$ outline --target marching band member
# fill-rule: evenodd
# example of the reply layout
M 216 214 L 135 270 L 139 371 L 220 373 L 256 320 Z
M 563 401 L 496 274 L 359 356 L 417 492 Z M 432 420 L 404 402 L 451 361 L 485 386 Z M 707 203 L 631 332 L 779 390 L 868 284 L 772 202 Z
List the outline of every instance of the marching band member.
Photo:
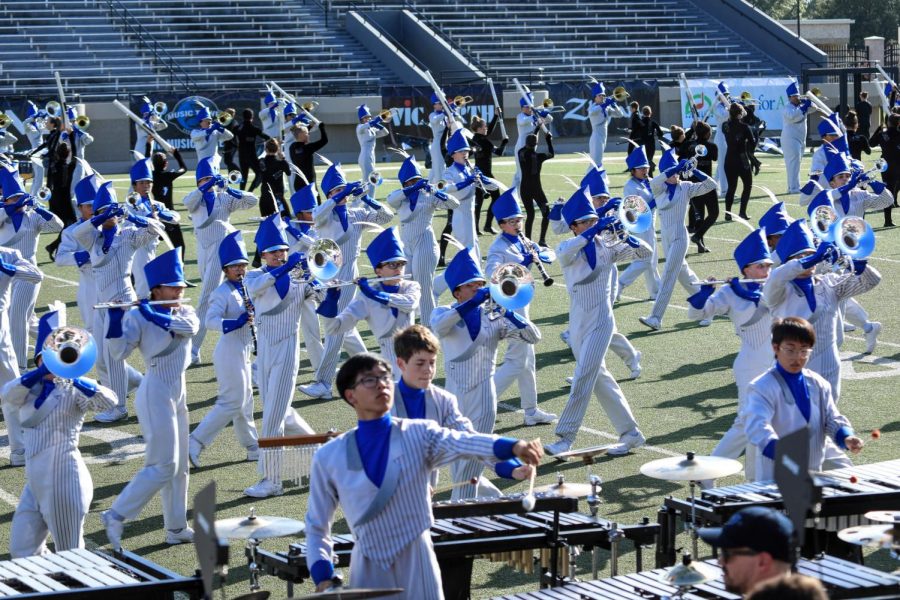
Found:
M 493 375 L 496 397 L 500 397 L 507 388 L 515 382 L 518 388 L 526 426 L 552 422 L 557 416 L 539 409 L 537 405 L 536 362 L 534 344 L 516 339 L 510 339 L 502 363 Z M 485 269 L 486 273 L 493 273 L 498 266 L 507 263 L 515 263 L 530 268 L 538 249 L 527 248 L 522 244 L 534 245 L 530 240 L 521 241 L 523 216 L 516 198 L 516 188 L 510 188 L 501 195 L 494 204 L 494 214 L 501 232 L 489 248 Z M 530 319 L 528 305 L 516 311 L 526 320 Z
M 148 97 L 144 97 L 140 106 L 139 113 L 145 126 L 157 132 L 167 129 L 168 125 L 161 115 L 156 114 L 153 104 Z M 149 143 L 150 147 L 151 154 L 155 148 L 156 141 L 147 133 L 145 128 L 135 123 L 136 142 L 133 149 L 135 153 L 148 156 L 146 147 Z
M 518 458 L 529 465 L 537 464 L 542 454 L 538 443 L 445 429 L 430 421 L 413 419 L 393 419 L 390 414 L 394 399 L 391 366 L 375 355 L 363 354 L 349 358 L 337 375 L 338 394 L 356 410 L 359 426 L 325 444 L 314 456 L 310 481 L 310 496 L 306 514 L 307 564 L 318 591 L 326 591 L 333 583 L 332 541 L 331 528 L 336 510 L 341 505 L 355 540 L 350 586 L 400 587 L 407 597 L 428 600 L 443 599 L 440 570 L 432 546 L 430 529 L 432 522 L 430 484 L 433 470 L 452 461 L 465 458 L 499 460 Z
M 178 163 L 178 169 L 168 170 L 169 161 L 166 154 L 162 152 L 157 152 L 152 155 L 153 174 L 153 181 L 151 189 L 152 197 L 163 204 L 167 210 L 174 211 L 173 199 L 174 181 L 187 172 L 187 167 L 178 149 L 174 148 L 172 155 Z M 184 260 L 185 244 L 183 234 L 179 223 L 171 222 L 164 222 L 165 231 L 176 248 L 181 248 L 182 260 Z M 194 287 L 192 283 L 188 282 L 188 287 Z
M 448 119 L 455 118 L 455 115 L 445 115 L 441 101 L 436 93 L 432 93 L 431 97 L 431 101 L 433 105 L 433 111 L 429 116 L 429 126 L 432 132 L 432 139 L 429 147 L 429 151 L 431 159 L 431 166 L 429 174 L 429 183 L 436 185 L 443 175 L 445 167 L 447 166 L 444 150 L 446 146 L 445 136 L 448 126 Z
M 422 175 L 414 156 L 408 156 L 401 165 L 397 176 L 403 188 L 389 193 L 386 201 L 393 209 L 398 211 L 400 223 L 400 237 L 413 280 L 420 285 L 421 297 L 419 309 L 421 322 L 429 325 L 435 302 L 434 289 L 434 275 L 438 260 L 438 249 L 432 224 L 433 216 L 436 210 L 443 209 L 453 210 L 459 207 L 459 201 L 453 196 L 434 188 Z
M 819 123 L 817 128 L 823 143 L 812 153 L 809 180 L 818 182 L 823 187 L 827 187 L 827 180 L 822 177 L 824 170 L 828 163 L 829 154 L 840 153 L 840 139 L 844 137 L 841 127 L 829 118 L 824 118 Z M 815 195 L 808 183 L 800 190 L 802 205 L 805 196 Z
M 272 91 L 268 91 L 263 100 L 265 107 L 259 111 L 259 116 L 262 126 L 263 133 L 270 138 L 275 138 L 280 139 L 283 127 L 283 115 L 279 109 L 281 104 Z
M 753 178 L 753 168 L 759 169 L 759 162 L 754 155 L 756 140 L 749 126 L 741 120 L 746 113 L 740 103 L 733 102 L 728 109 L 729 119 L 720 125 L 726 140 L 725 146 L 726 150 L 723 158 L 719 163 L 724 169 L 726 181 L 725 208 L 728 213 L 732 212 L 732 207 L 739 177 L 742 184 L 739 213 L 740 218 L 748 220 L 747 212 Z M 731 220 L 731 215 L 726 213 L 725 220 Z
M 719 214 L 719 205 L 717 193 L 713 190 L 705 194 L 692 198 L 690 202 L 689 220 L 689 230 L 692 234 L 690 240 L 698 246 L 698 253 L 710 252 L 705 245 L 703 237 L 716 221 Z M 719 160 L 718 148 L 710 141 L 711 129 L 707 123 L 699 121 L 693 124 L 689 132 L 696 133 L 696 140 L 686 141 L 681 145 L 677 151 L 678 158 L 697 158 L 697 169 L 711 178 L 713 174 L 713 162 Z M 706 156 L 696 156 L 696 149 L 701 146 L 706 149 Z M 690 180 L 696 183 L 700 180 L 693 177 Z M 693 230 L 690 229 L 693 222 Z
M 611 120 L 618 117 L 628 117 L 623 108 L 616 102 L 615 98 L 606 96 L 605 87 L 602 82 L 595 82 L 592 86 L 592 101 L 588 109 L 588 115 L 592 128 L 592 132 L 589 142 L 589 153 L 595 164 L 599 166 L 603 165 L 603 159 L 607 141 L 608 127 Z
M 315 154 L 328 144 L 328 137 L 325 124 L 320 122 L 318 126 L 320 137 L 316 142 L 310 142 L 310 134 L 308 126 L 302 123 L 294 124 L 291 129 L 292 140 L 287 143 L 286 153 L 291 163 L 295 166 L 304 174 L 307 183 L 315 184 L 317 180 L 314 163 Z M 291 181 L 291 187 L 295 192 L 302 188 L 305 184 L 299 176 L 292 176 Z
M 522 168 L 519 157 L 519 151 L 525 146 L 528 135 L 534 133 L 536 128 L 544 121 L 535 113 L 532 105 L 533 101 L 533 97 L 529 92 L 528 99 L 520 98 L 520 112 L 517 116 L 516 120 L 517 130 L 517 138 L 514 150 L 514 154 L 516 161 L 516 170 L 511 184 L 512 188 L 521 186 Z
M 474 248 L 475 252 L 480 256 L 475 230 L 474 201 L 476 186 L 481 186 L 487 191 L 497 189 L 497 184 L 486 178 L 477 168 L 472 168 L 468 162 L 468 155 L 471 149 L 466 138 L 461 130 L 457 130 L 450 138 L 447 143 L 447 151 L 453 162 L 444 170 L 443 179 L 448 183 L 447 192 L 459 201 L 460 206 L 453 209 L 452 226 L 453 235 L 464 246 Z
M 746 398 L 750 382 L 763 373 L 771 366 L 772 359 L 770 343 L 772 319 L 767 306 L 760 303 L 763 284 L 756 282 L 741 283 L 738 278 L 734 278 L 717 290 L 711 285 L 702 285 L 698 292 L 688 298 L 689 305 L 688 318 L 696 320 L 711 319 L 718 315 L 728 315 L 741 342 L 740 349 L 733 362 L 733 372 L 738 391 L 737 415 L 733 424 L 713 450 L 712 455 L 736 459 L 746 451 L 745 472 L 747 479 L 753 481 L 756 458 L 748 444 L 744 423 Z M 734 258 L 742 277 L 749 279 L 767 279 L 772 263 L 764 231 L 758 228 L 749 234 L 735 249 Z
M 85 147 L 94 142 L 94 138 L 86 131 L 78 127 L 76 123 L 77 114 L 72 106 L 67 109 L 67 114 L 70 125 L 69 130 L 61 132 L 60 139 L 67 143 L 71 140 L 71 150 L 70 154 L 75 158 L 80 159 L 75 161 L 74 173 L 72 175 L 70 185 L 70 193 L 73 198 L 74 194 L 74 187 L 85 175 L 83 164 L 82 162 L 85 158 Z
M 664 153 L 660 161 L 660 172 L 651 182 L 651 189 L 657 204 L 657 209 L 661 224 L 662 244 L 665 248 L 665 264 L 658 293 L 650 316 L 639 318 L 640 322 L 654 330 L 659 330 L 662 326 L 662 320 L 672 295 L 676 281 L 692 294 L 696 291 L 692 284 L 698 280 L 686 261 L 688 242 L 688 236 L 685 224 L 685 218 L 691 198 L 710 192 L 716 188 L 716 181 L 698 169 L 693 170 L 693 174 L 700 182 L 679 181 L 679 175 L 685 175 L 690 166 L 688 160 L 676 161 L 670 149 Z
M 796 81 L 792 81 L 785 91 L 788 98 L 788 102 L 781 111 L 781 149 L 784 153 L 784 167 L 787 172 L 788 195 L 800 192 L 800 163 L 806 144 L 806 118 L 812 103 L 807 97 L 800 101 L 800 89 Z
M 74 196 L 72 179 L 78 163 L 72 160 L 68 144 L 58 144 L 55 155 L 49 158 L 48 181 L 48 187 L 50 191 L 50 197 L 48 203 L 49 210 L 61 220 L 64 227 L 70 225 L 76 221 L 73 197 Z M 59 234 L 56 239 L 44 247 L 51 261 L 54 260 L 60 241 Z
M 90 220 L 93 216 L 93 204 L 98 188 L 96 175 L 92 173 L 77 183 L 75 189 L 76 201 L 79 212 L 79 220 L 62 231 L 60 244 L 55 257 L 55 263 L 59 266 L 65 266 L 76 267 L 79 271 L 77 303 L 83 323 L 86 328 L 91 328 L 93 324 L 95 315 L 93 306 L 97 301 L 97 291 L 91 263 L 91 256 L 89 250 L 78 242 L 75 236 L 75 228 L 82 223 Z M 102 361 L 98 361 L 98 367 L 103 366 Z
M 65 305 L 59 310 L 52 310 L 41 316 L 35 347 L 34 360 L 36 368 L 5 384 L 0 393 L 3 403 L 18 407 L 24 428 L 26 457 L 26 483 L 15 510 L 10 527 L 10 553 L 13 558 L 39 555 L 47 552 L 46 543 L 48 533 L 52 536 L 55 553 L 84 547 L 83 524 L 90 507 L 94 489 L 90 474 L 78 449 L 78 441 L 86 412 L 107 410 L 115 406 L 116 400 L 112 391 L 85 377 L 60 380 L 46 368 L 42 357 L 44 341 L 51 331 L 62 325 L 65 319 Z
M 180 216 L 175 210 L 167 210 L 164 204 L 152 199 L 151 190 L 153 183 L 152 160 L 144 158 L 140 158 L 131 166 L 130 173 L 132 188 L 139 198 L 132 203 L 126 203 L 125 208 L 131 213 L 145 219 L 155 219 L 162 225 L 177 225 L 180 221 Z M 136 250 L 132 266 L 132 274 L 136 293 L 140 298 L 149 296 L 149 290 L 143 269 L 145 265 L 155 257 L 159 239 Z
M 289 201 L 297 221 L 297 227 L 293 226 L 295 222 L 290 222 L 285 230 L 285 234 L 291 244 L 290 252 L 300 252 L 307 255 L 310 246 L 319 236 L 312 226 L 313 218 L 313 212 L 317 206 L 317 200 L 318 196 L 315 185 L 312 181 L 309 185 L 302 187 L 292 195 Z M 317 370 L 321 362 L 324 349 L 317 310 L 317 295 L 309 295 L 304 301 L 301 311 L 301 330 L 307 355 L 313 371 Z
M 249 191 L 253 192 L 260 182 L 259 158 L 257 154 L 257 138 L 261 139 L 265 142 L 272 137 L 259 128 L 253 121 L 254 112 L 249 108 L 242 111 L 242 122 L 236 132 L 238 154 L 241 176 L 240 189 L 244 191 L 249 183 Z M 252 182 L 248 182 L 248 176 L 252 170 L 254 177 Z
M 284 202 L 285 196 L 284 177 L 292 178 L 292 173 L 281 147 L 279 139 L 271 138 L 264 143 L 264 157 L 259 161 L 261 188 L 259 205 L 260 215 L 265 217 L 277 212 L 281 213 L 283 217 L 288 218 L 288 213 Z
M 291 405 L 299 367 L 299 333 L 303 302 L 314 292 L 312 285 L 291 273 L 302 264 L 303 256 L 297 252 L 287 255 L 288 241 L 284 235 L 280 216 L 276 214 L 268 217 L 261 223 L 256 235 L 256 244 L 266 265 L 249 273 L 246 282 L 247 289 L 253 299 L 258 321 L 258 354 L 256 379 L 263 405 L 262 436 L 269 437 L 313 433 L 312 429 Z M 261 498 L 283 494 L 280 458 L 261 455 L 259 465 L 261 480 L 243 491 L 246 496 Z
M 356 283 L 360 292 L 334 319 L 326 319 L 326 335 L 338 335 L 353 329 L 358 321 L 365 319 L 376 338 L 383 358 L 394 367 L 395 380 L 400 378 L 393 346 L 393 336 L 415 322 L 415 310 L 419 305 L 421 291 L 418 282 L 402 279 L 407 260 L 401 243 L 393 227 L 389 227 L 375 237 L 366 249 L 366 253 L 378 278 L 392 278 L 373 284 L 368 283 L 368 278 L 359 278 Z
M 141 217 L 128 214 L 127 219 L 135 227 L 122 225 L 119 220 L 125 216 L 125 210 L 118 202 L 111 182 L 104 182 L 97 190 L 92 206 L 93 217 L 74 226 L 71 232 L 75 242 L 90 253 L 91 270 L 94 277 L 96 300 L 100 302 L 132 302 L 137 299 L 130 278 L 135 251 L 139 248 L 154 243 L 160 234 L 156 225 Z M 92 325 L 95 342 L 98 346 L 98 367 L 102 383 L 114 391 L 118 401 L 116 408 L 95 415 L 95 421 L 107 423 L 127 418 L 126 397 L 130 390 L 138 387 L 142 379 L 141 374 L 127 364 L 124 359 L 114 357 L 105 341 L 110 317 L 107 310 L 95 310 Z
M 526 136 L 525 146 L 518 151 L 518 159 L 522 172 L 519 189 L 527 216 L 525 223 L 525 231 L 527 238 L 532 239 L 535 213 L 535 204 L 537 204 L 542 216 L 539 245 L 546 246 L 546 234 L 549 223 L 548 215 L 549 211 L 548 202 L 541 183 L 541 173 L 543 162 L 552 159 L 555 155 L 552 143 L 552 135 L 548 133 L 545 137 L 548 151 L 544 153 L 537 153 L 538 136 L 535 132 Z
M 713 108 L 713 115 L 716 121 L 716 133 L 714 140 L 720 157 L 726 157 L 728 149 L 727 140 L 723 126 L 729 119 L 729 112 L 731 101 L 729 90 L 724 81 L 717 84 L 718 91 L 730 102 L 727 104 L 721 101 L 717 93 Z M 716 179 L 719 197 L 724 196 L 728 190 L 728 184 L 725 172 L 724 164 L 724 160 L 717 162 Z
M 283 111 L 283 120 L 281 124 L 282 126 L 280 133 L 276 138 L 282 144 L 289 136 L 291 128 L 297 118 L 297 113 L 296 108 L 292 102 L 286 102 Z
M 24 259 L 37 266 L 36 250 L 41 233 L 59 233 L 63 228 L 63 223 L 57 216 L 41 207 L 34 198 L 25 192 L 22 181 L 16 171 L 0 166 L 0 186 L 3 192 L 4 209 L 0 214 L 0 239 L 6 247 L 18 250 Z M 34 308 L 41 284 L 23 278 L 14 280 L 12 286 L 9 324 L 11 328 L 13 345 L 20 370 L 27 366 L 26 354 L 30 324 L 34 316 Z
M 369 175 L 375 170 L 374 165 L 376 161 L 375 156 L 375 147 L 377 138 L 386 137 L 389 132 L 380 115 L 373 118 L 366 105 L 362 104 L 356 109 L 360 123 L 356 128 L 356 133 L 360 148 L 358 163 L 361 171 L 361 181 L 368 181 Z
M 632 174 L 624 186 L 623 193 L 625 197 L 634 195 L 642 198 L 651 208 L 653 216 L 650 227 L 634 236 L 644 241 L 651 249 L 651 255 L 645 259 L 637 259 L 631 262 L 618 278 L 618 296 L 642 274 L 650 299 L 655 300 L 659 289 L 660 279 L 657 267 L 656 224 L 656 203 L 650 187 L 648 176 L 650 164 L 642 145 L 632 150 L 626 158 L 626 165 Z
M 816 249 L 810 231 L 803 220 L 797 220 L 790 225 L 775 249 L 783 264 L 773 270 L 763 290 L 763 300 L 774 317 L 781 318 L 791 316 L 801 317 L 811 322 L 815 330 L 815 336 L 818 341 L 810 357 L 809 368 L 824 377 L 831 385 L 832 392 L 835 398 L 840 398 L 840 361 L 837 340 L 837 333 L 839 306 L 842 300 L 867 292 L 880 283 L 882 275 L 864 260 L 854 260 L 852 273 L 841 277 L 814 275 L 815 267 L 835 255 L 836 249 L 832 243 L 822 242 Z
M 224 237 L 235 230 L 229 220 L 232 212 L 244 210 L 257 206 L 258 200 L 254 195 L 226 186 L 226 180 L 218 174 L 217 161 L 212 157 L 199 161 L 196 172 L 197 189 L 190 192 L 183 201 L 189 211 L 197 241 L 198 265 L 201 265 L 202 286 L 197 310 L 200 328 L 192 346 L 191 364 L 200 363 L 200 350 L 206 331 L 205 325 L 209 299 L 213 291 L 221 284 L 223 276 L 221 266 L 218 261 L 218 247 Z
M 592 392 L 596 396 L 619 436 L 619 443 L 609 447 L 608 454 L 621 455 L 645 443 L 645 439 L 619 386 L 606 367 L 605 358 L 615 327 L 614 320 L 606 316 L 612 314 L 612 299 L 610 270 L 615 268 L 617 262 L 648 257 L 652 251 L 645 243 L 632 237 L 611 247 L 606 246 L 598 237 L 602 230 L 616 223 L 616 217 L 606 217 L 599 220 L 584 187 L 575 192 L 562 208 L 562 215 L 574 237 L 561 243 L 557 250 L 571 300 L 569 320 L 570 343 L 576 358 L 576 366 L 569 398 L 555 430 L 558 440 L 544 446 L 549 454 L 558 454 L 570 450 L 583 420 Z
M 776 447 L 780 438 L 804 427 L 809 430 L 809 471 L 822 471 L 826 462 L 828 448 L 826 441 L 833 439 L 837 446 L 858 454 L 865 444 L 854 433 L 850 423 L 837 409 L 835 398 L 828 380 L 814 370 L 805 368 L 815 350 L 817 337 L 812 324 L 800 317 L 786 317 L 773 322 L 771 343 L 776 361 L 774 366 L 750 384 L 746 401 L 744 419 L 747 437 L 758 450 L 754 481 L 773 480 Z
M 768 209 L 759 220 L 759 228 L 764 231 L 768 248 L 770 253 L 774 253 L 777 245 L 780 240 L 793 220 L 788 214 L 784 202 L 779 202 Z M 777 254 L 769 254 L 774 267 L 781 263 Z
M 43 185 L 44 179 L 44 169 L 42 161 L 40 158 L 46 152 L 42 150 L 37 150 L 42 146 L 45 131 L 44 126 L 45 120 L 48 116 L 44 110 L 39 110 L 32 101 L 26 101 L 26 118 L 22 121 L 25 128 L 25 132 L 31 146 L 31 155 L 37 157 L 39 160 L 32 160 L 33 170 L 33 175 L 30 194 L 35 196 Z
M 453 305 L 436 307 L 432 315 L 431 326 L 446 349 L 444 358 L 447 390 L 458 398 L 461 412 L 470 419 L 475 430 L 484 433 L 493 432 L 497 409 L 497 397 L 494 381 L 496 353 L 501 339 L 515 339 L 532 345 L 541 339 L 540 331 L 532 322 L 509 310 L 502 310 L 502 318 L 492 318 L 494 310 L 483 306 L 490 294 L 474 250 L 468 248 L 459 251 L 444 271 L 444 278 L 456 301 Z M 451 469 L 454 484 L 461 484 L 453 488 L 452 499 L 470 498 L 479 495 L 499 495 L 499 491 L 488 483 L 478 490 L 478 486 L 463 483 L 472 479 L 479 479 L 484 467 L 483 461 L 467 460 L 454 463 Z
M 239 129 L 238 125 L 235 119 L 236 110 L 230 107 L 222 110 L 222 113 L 228 113 L 231 117 L 231 122 L 223 126 L 225 130 L 231 133 L 233 137 L 223 141 L 222 148 L 224 164 L 225 168 L 230 172 L 239 170 L 238 165 L 234 161 L 234 157 L 237 152 L 237 148 Z
M 333 163 L 322 177 L 322 190 L 327 198 L 313 213 L 316 228 L 320 237 L 334 240 L 340 248 L 343 261 L 336 278 L 342 281 L 355 281 L 359 276 L 356 260 L 359 256 L 362 233 L 367 224 L 386 225 L 393 217 L 393 212 L 386 206 L 376 201 L 365 192 L 369 184 L 365 182 L 347 182 L 339 163 Z M 322 361 L 315 373 L 314 383 L 298 387 L 300 391 L 313 398 L 331 398 L 331 390 L 342 344 L 351 356 L 360 350 L 365 352 L 365 346 L 355 328 L 341 335 L 326 335 Z M 327 291 L 325 301 L 319 306 L 318 313 L 326 318 L 333 318 L 348 307 L 356 292 L 352 287 L 347 289 L 333 288 Z M 351 196 L 360 197 L 363 206 L 349 207 L 347 203 Z
M 857 160 L 861 160 L 863 153 L 870 155 L 872 149 L 869 140 L 869 136 L 858 131 L 860 127 L 860 119 L 855 111 L 851 110 L 844 115 L 843 120 L 844 127 L 847 132 L 848 144 L 851 158 Z
M 887 118 L 886 126 L 882 129 L 878 127 L 870 140 L 871 145 L 880 147 L 882 156 L 887 162 L 888 168 L 882 175 L 882 179 L 891 191 L 895 206 L 897 194 L 900 189 L 900 115 L 891 114 Z M 892 206 L 884 209 L 884 227 L 893 227 L 892 216 Z
M 204 159 L 212 159 L 213 169 L 218 170 L 222 161 L 218 149 L 220 141 L 233 139 L 233 133 L 229 131 L 217 120 L 213 120 L 208 107 L 202 106 L 198 112 L 197 117 L 200 127 L 191 131 L 191 140 L 197 153 L 198 164 Z
M 38 285 L 43 279 L 43 274 L 35 264 L 23 258 L 18 250 L 0 246 L 0 387 L 19 377 L 20 373 L 11 337 L 10 317 L 11 287 L 16 278 L 26 280 Z M 25 462 L 25 453 L 23 433 L 18 414 L 18 409 L 5 402 L 0 402 L 9 442 L 10 466 L 23 466 Z
M 493 155 L 502 156 L 509 139 L 505 137 L 496 148 L 489 138 L 502 116 L 502 112 L 498 106 L 489 125 L 476 115 L 472 117 L 471 129 L 474 133 L 472 141 L 475 165 L 487 176 L 493 178 L 492 165 Z M 481 235 L 478 229 L 483 201 L 489 193 L 491 202 L 486 211 L 486 217 L 484 231 L 491 234 L 497 233 L 492 228 L 493 221 L 492 208 L 500 193 L 498 189 L 487 193 L 480 187 L 476 188 L 475 207 L 476 234 Z
M 167 545 L 193 542 L 193 530 L 187 523 L 189 417 L 186 399 L 185 371 L 189 365 L 192 339 L 198 331 L 199 323 L 193 307 L 179 304 L 186 286 L 179 251 L 173 248 L 147 263 L 145 270 L 152 301 L 170 301 L 166 304 L 151 306 L 146 299 L 127 311 L 119 308 L 110 309 L 106 344 L 112 356 L 123 362 L 136 348 L 140 350 L 148 370 L 136 394 L 135 406 L 145 445 L 145 464 L 114 500 L 110 509 L 101 513 L 101 522 L 114 549 L 120 549 L 125 520 L 134 519 L 155 494 L 160 493 Z
M 202 450 L 210 445 L 215 438 L 228 423 L 232 422 L 237 441 L 246 449 L 248 461 L 256 461 L 259 457 L 258 435 L 254 421 L 254 407 L 251 374 L 252 354 L 254 341 L 252 329 L 255 325 L 252 302 L 244 282 L 249 261 L 240 230 L 225 236 L 218 249 L 219 260 L 226 280 L 212 293 L 206 319 L 207 329 L 222 331 L 213 354 L 213 361 L 218 387 L 216 402 L 190 435 L 188 451 L 189 460 L 194 467 L 201 467 L 200 457 Z

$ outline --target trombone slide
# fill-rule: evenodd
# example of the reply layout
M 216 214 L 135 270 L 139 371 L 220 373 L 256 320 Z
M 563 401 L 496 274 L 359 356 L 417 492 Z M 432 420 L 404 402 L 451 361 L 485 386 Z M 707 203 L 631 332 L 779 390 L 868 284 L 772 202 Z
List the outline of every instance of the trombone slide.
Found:
M 520 93 L 523 99 L 527 102 L 527 106 L 531 107 L 532 110 L 535 117 L 538 118 L 537 115 L 536 110 L 531 100 L 528 95 L 528 93 L 516 77 L 512 79 L 517 89 Z M 550 134 L 544 123 L 542 119 L 539 119 L 540 127 L 545 134 Z
M 496 108 L 501 114 L 499 119 L 499 123 L 503 139 L 507 139 L 508 137 L 503 117 L 502 116 L 502 108 L 497 97 L 496 90 L 493 83 L 492 78 L 487 78 L 487 84 L 491 92 L 493 101 Z
M 679 78 L 684 85 L 690 109 L 692 116 L 695 120 L 700 120 L 700 116 L 696 106 L 694 102 L 693 95 L 688 83 L 685 73 L 679 73 Z
M 713 279 L 709 280 L 702 280 L 692 283 L 691 285 L 699 287 L 705 285 L 725 285 L 729 284 L 734 280 L 728 279 L 723 280 L 719 279 Z M 764 278 L 740 278 L 736 280 L 739 283 L 764 283 L 768 280 Z
M 71 126 L 68 116 L 66 101 L 62 84 L 60 75 L 57 70 L 54 74 L 57 87 L 58 95 L 60 99 L 62 115 L 64 125 L 64 129 L 69 129 Z
M 142 301 L 135 301 L 131 302 L 109 302 L 94 304 L 92 308 L 100 310 L 105 309 L 128 308 L 139 306 Z M 146 303 L 152 306 L 157 305 L 186 304 L 192 302 L 188 297 L 176 300 L 152 300 Z
M 153 128 L 146 125 L 143 120 L 134 113 L 117 99 L 113 99 L 113 104 L 121 111 L 139 126 L 143 128 L 167 153 L 173 153 L 175 148 L 157 133 Z
M 444 93 L 437 84 L 429 70 L 425 70 L 425 75 L 427 80 L 433 89 L 439 100 L 445 112 L 451 134 L 457 129 L 461 126 L 454 117 L 454 113 L 451 109 Z
M 805 92 L 805 96 L 812 104 L 816 109 L 826 117 L 830 117 L 834 112 L 820 99 L 814 94 L 810 91 Z
M 319 286 L 319 289 L 329 289 L 350 286 L 358 285 L 360 277 L 351 281 L 332 281 Z M 377 283 L 397 279 L 410 280 L 413 276 L 408 273 L 396 276 L 367 278 L 367 283 Z

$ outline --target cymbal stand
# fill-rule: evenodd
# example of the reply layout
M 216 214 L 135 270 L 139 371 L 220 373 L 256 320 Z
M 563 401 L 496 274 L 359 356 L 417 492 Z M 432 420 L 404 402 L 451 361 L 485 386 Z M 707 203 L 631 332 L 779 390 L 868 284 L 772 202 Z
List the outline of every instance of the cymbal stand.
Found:
M 255 538 L 248 538 L 246 546 L 246 553 L 248 557 L 249 563 L 248 567 L 250 575 L 250 587 L 251 593 L 260 589 L 259 577 L 262 572 L 262 569 L 258 562 L 258 554 L 257 552 L 260 541 Z
M 598 511 L 602 500 L 600 496 L 602 480 L 600 476 L 596 475 L 589 475 L 589 482 L 592 489 L 591 494 L 587 497 L 586 501 L 590 509 L 590 512 L 595 521 L 598 519 Z M 592 560 L 592 579 L 596 580 L 598 578 L 599 564 L 599 557 L 596 545 L 591 548 Z
M 698 481 L 692 481 L 689 481 L 690 491 L 691 516 L 690 523 L 686 524 L 690 534 L 692 546 L 692 556 L 698 556 L 698 536 L 696 520 L 696 489 L 699 483 Z M 692 458 L 692 453 L 688 453 L 689 459 Z

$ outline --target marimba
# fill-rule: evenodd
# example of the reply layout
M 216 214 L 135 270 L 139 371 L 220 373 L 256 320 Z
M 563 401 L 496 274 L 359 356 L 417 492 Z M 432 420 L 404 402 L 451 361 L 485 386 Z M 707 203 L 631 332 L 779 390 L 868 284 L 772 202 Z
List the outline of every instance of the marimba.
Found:
M 83 549 L 76 549 L 59 552 L 0 561 L 0 597 L 68 599 L 76 598 L 95 599 L 120 599 L 126 597 L 131 600 L 174 598 L 174 592 L 185 592 L 191 600 L 203 598 L 203 586 L 200 577 L 184 577 L 126 551 L 118 551 L 111 555 L 103 552 Z
M 669 569 L 657 569 L 593 581 L 577 582 L 551 589 L 497 597 L 492 600 L 553 600 L 562 599 L 585 600 L 660 600 L 676 597 L 677 589 L 663 579 Z M 830 598 L 836 599 L 855 598 L 896 597 L 900 594 L 900 579 L 882 572 L 829 556 L 824 556 L 815 560 L 800 559 L 797 572 L 819 579 L 827 588 Z M 718 572 L 716 579 L 689 589 L 682 597 L 688 600 L 715 599 L 724 600 L 740 600 L 741 596 L 726 591 L 721 570 L 715 560 L 707 560 L 707 564 L 715 567 Z
M 808 520 L 807 526 L 835 533 L 844 528 L 868 522 L 861 516 L 868 511 L 896 509 L 900 504 L 900 459 L 827 471 L 817 475 L 816 480 L 822 487 L 822 499 L 818 524 Z M 764 506 L 783 509 L 781 495 L 774 481 L 764 481 L 703 490 L 696 502 L 697 526 L 721 525 L 736 512 L 751 506 Z M 690 521 L 691 509 L 690 499 L 677 499 L 670 496 L 665 498 L 663 507 L 658 514 L 660 536 L 657 546 L 656 563 L 658 567 L 674 565 L 676 556 L 676 537 L 680 530 L 678 523 L 679 514 L 684 522 Z

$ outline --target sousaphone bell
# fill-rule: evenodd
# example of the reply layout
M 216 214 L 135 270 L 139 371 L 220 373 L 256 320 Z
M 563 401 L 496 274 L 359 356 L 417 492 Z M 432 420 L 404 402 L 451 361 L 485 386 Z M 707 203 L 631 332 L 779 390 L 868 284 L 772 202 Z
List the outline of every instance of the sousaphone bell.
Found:
M 82 376 L 89 372 L 95 363 L 97 355 L 97 346 L 90 332 L 82 328 L 71 326 L 63 326 L 52 331 L 47 337 L 43 345 L 42 359 L 48 370 L 58 377 L 66 379 L 74 379 Z

